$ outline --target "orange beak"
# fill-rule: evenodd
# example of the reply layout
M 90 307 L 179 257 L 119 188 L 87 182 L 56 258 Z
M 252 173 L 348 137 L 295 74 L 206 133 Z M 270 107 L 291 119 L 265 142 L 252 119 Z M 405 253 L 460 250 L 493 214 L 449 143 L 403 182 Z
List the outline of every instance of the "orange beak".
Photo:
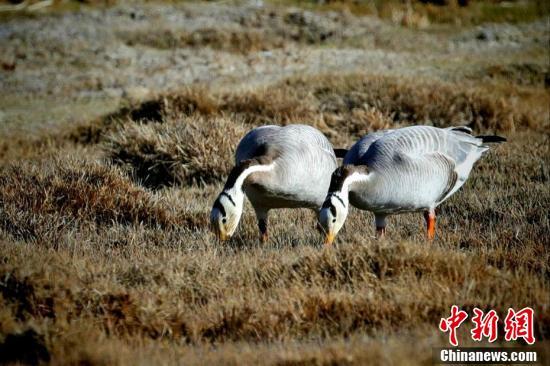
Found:
M 214 224 L 211 224 L 211 226 L 212 230 L 220 241 L 225 241 L 229 240 L 231 236 L 229 235 L 221 228 Z
M 326 236 L 325 238 L 324 245 L 329 246 L 334 242 L 335 236 L 333 233 L 329 232 Z

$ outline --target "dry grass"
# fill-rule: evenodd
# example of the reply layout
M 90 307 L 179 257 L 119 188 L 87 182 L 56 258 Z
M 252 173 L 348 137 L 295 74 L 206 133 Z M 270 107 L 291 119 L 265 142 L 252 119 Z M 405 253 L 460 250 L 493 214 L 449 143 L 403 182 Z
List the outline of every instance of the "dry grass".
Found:
M 290 79 L 269 88 L 236 95 L 222 95 L 215 109 L 209 102 L 208 114 L 215 111 L 235 114 L 250 123 L 265 123 L 271 121 L 285 123 L 302 119 L 309 120 L 321 118 L 328 127 L 336 129 L 340 133 L 349 133 L 355 136 L 374 130 L 397 124 L 415 124 L 420 123 L 438 126 L 447 126 L 453 124 L 465 124 L 479 131 L 510 131 L 527 128 L 544 130 L 548 128 L 547 109 L 540 99 L 538 109 L 529 109 L 524 107 L 517 97 L 522 92 L 512 86 L 504 86 L 499 90 L 468 86 L 431 80 L 417 80 L 356 74 L 346 76 L 328 75 Z M 539 99 L 549 98 L 549 92 L 541 92 Z M 197 103 L 205 98 L 204 94 L 198 94 Z M 535 93 L 528 91 L 524 94 Z
M 339 27 L 339 23 L 345 22 L 346 14 L 335 14 L 329 18 L 312 13 L 308 13 L 295 9 L 286 10 L 278 8 L 278 12 L 268 6 L 265 10 L 261 8 L 246 16 L 241 17 L 236 24 L 226 27 L 207 27 L 195 29 L 175 29 L 161 24 L 155 29 L 149 29 L 126 31 L 119 32 L 117 36 L 129 46 L 139 45 L 164 50 L 183 48 L 195 48 L 200 49 L 209 48 L 213 50 L 242 54 L 288 47 L 292 45 L 320 45 L 332 42 L 341 42 L 347 38 Z
M 27 240 L 55 240 L 67 230 L 75 229 L 79 224 L 91 222 L 99 226 L 108 226 L 116 223 L 127 224 L 144 224 L 165 226 L 175 223 L 175 218 L 171 218 L 165 209 L 141 189 L 133 186 L 129 180 L 121 176 L 120 172 L 110 167 L 78 160 L 67 159 L 41 162 L 37 165 L 28 163 L 2 167 L 0 178 L 2 189 L 0 194 L 1 226 L 4 231 L 16 238 Z
M 493 65 L 486 68 L 480 72 L 480 76 L 503 81 L 512 82 L 519 85 L 529 85 L 550 88 L 550 71 L 544 69 L 541 65 L 530 63 L 520 63 L 522 64 L 498 65 Z
M 365 1 L 343 0 L 315 1 L 273 0 L 274 3 L 292 4 L 310 9 L 325 11 L 346 11 L 360 15 L 370 15 L 379 17 L 407 27 L 420 28 L 428 28 L 431 24 L 440 25 L 460 25 L 471 26 L 491 22 L 495 23 L 500 22 L 514 23 L 525 22 L 539 18 L 550 13 L 550 8 L 546 2 L 541 0 L 533 0 L 517 2 L 474 0 L 425 0 L 404 2 L 400 1 Z
M 136 124 L 130 123 L 108 137 L 107 141 L 109 158 L 116 163 L 124 165 L 130 169 L 135 178 L 146 186 L 156 188 L 178 184 L 204 184 L 220 181 L 228 175 L 234 161 L 233 155 L 235 146 L 246 132 L 244 126 L 222 117 L 209 119 L 198 117 L 187 117 L 179 114 L 170 118 L 164 123 Z
M 322 120 L 321 114 L 350 116 L 368 100 L 372 120 L 407 124 L 422 114 L 438 124 L 451 123 L 466 110 L 440 111 L 435 105 L 455 104 L 431 93 L 422 81 L 406 90 L 388 86 L 396 80 L 366 77 L 294 79 L 265 90 L 219 95 L 193 89 L 148 105 L 158 118 L 131 118 L 140 106 L 117 115 L 115 126 L 94 145 L 85 140 L 78 143 L 103 149 L 106 158 L 120 162 L 144 185 L 159 188 L 177 183 L 177 187 L 148 191 L 126 177 L 125 171 L 104 163 L 69 157 L 47 157 L 17 166 L 3 163 L 0 188 L 0 216 L 4 235 L 0 265 L 1 334 L 4 347 L 25 350 L 24 355 L 57 363 L 125 363 L 133 361 L 175 363 L 183 357 L 193 363 L 209 362 L 290 364 L 299 363 L 401 363 L 408 359 L 429 360 L 431 348 L 446 342 L 435 326 L 453 303 L 469 311 L 475 306 L 504 313 L 507 307 L 534 306 L 536 313 L 536 337 L 540 342 L 550 336 L 549 234 L 550 226 L 546 213 L 550 200 L 547 164 L 550 159 L 548 139 L 525 124 L 523 132 L 507 132 L 509 142 L 490 154 L 476 168 L 467 186 L 440 209 L 438 241 L 431 246 L 423 242 L 420 215 L 407 215 L 391 218 L 389 242 L 378 242 L 371 238 L 371 216 L 354 210 L 335 249 L 321 250 L 310 212 L 286 210 L 273 220 L 272 241 L 262 248 L 256 244 L 256 225 L 251 210 L 247 210 L 237 238 L 227 245 L 217 244 L 207 228 L 208 209 L 231 165 L 233 147 L 249 126 L 261 122 L 289 123 L 299 116 L 311 116 L 313 122 Z M 330 124 L 351 141 L 351 135 L 374 127 L 358 117 L 348 125 Z M 484 97 L 472 92 L 469 99 L 455 101 L 456 106 L 484 105 Z M 484 130 L 493 127 L 497 118 L 488 113 L 479 115 Z M 494 114 L 515 116 L 513 107 L 494 108 Z M 292 97 L 307 89 L 315 91 L 296 103 Z M 425 339 L 417 348 L 409 340 L 413 338 Z M 14 351 L 5 356 L 21 360 L 21 354 Z M 420 104 L 434 95 L 434 106 Z M 508 123 L 494 128 L 507 129 Z
M 262 32 L 258 31 L 228 30 L 212 28 L 206 28 L 193 31 L 175 31 L 171 29 L 138 32 L 120 33 L 119 37 L 124 40 L 126 44 L 130 46 L 139 45 L 161 49 L 171 49 L 187 47 L 198 48 L 209 47 L 216 50 L 220 50 L 229 52 L 246 53 L 284 47 L 286 43 L 284 37 L 278 36 L 274 34 L 270 35 L 266 35 Z
M 71 118 L 57 129 L 28 136 L 23 133 L 0 136 L 0 362 L 108 365 L 110 364 L 197 364 L 348 365 L 430 364 L 432 348 L 448 345 L 447 336 L 436 330 L 439 321 L 454 303 L 471 313 L 472 308 L 495 309 L 502 316 L 509 307 L 534 307 L 536 344 L 543 347 L 550 345 L 550 190 L 549 91 L 545 83 L 548 69 L 525 60 L 505 63 L 494 60 L 464 71 L 455 78 L 401 77 L 363 73 L 295 76 L 269 85 L 254 88 L 240 84 L 222 88 L 204 85 L 164 94 L 136 105 L 127 105 L 101 118 Z M 493 149 L 477 165 L 465 186 L 438 210 L 438 236 L 432 245 L 424 241 L 422 215 L 408 214 L 390 218 L 387 241 L 374 240 L 373 215 L 353 209 L 335 247 L 323 249 L 311 210 L 280 210 L 270 221 L 271 240 L 263 246 L 257 243 L 257 223 L 248 203 L 237 236 L 226 244 L 218 243 L 208 229 L 208 213 L 233 163 L 235 145 L 249 129 L 262 124 L 285 124 L 299 122 L 310 124 L 322 130 L 337 147 L 346 147 L 368 131 L 413 124 L 470 125 L 478 134 L 497 132 L 509 140 Z M 301 19 L 296 11 L 277 13 L 275 22 L 290 24 L 288 34 L 270 33 L 267 39 L 282 39 L 296 46 L 325 42 L 308 38 L 322 16 Z M 237 38 L 216 28 L 213 33 L 199 36 L 197 46 L 242 54 L 263 50 L 266 39 Z M 127 35 L 130 41 L 157 48 L 195 45 L 175 31 L 167 35 L 162 28 L 157 33 Z M 460 344 L 475 346 L 468 336 L 469 325 L 460 329 Z M 434 7 L 413 2 L 413 9 Z
M 519 86 L 508 83 L 489 84 L 485 87 L 477 85 L 450 83 L 426 79 L 416 80 L 364 74 L 346 75 L 320 75 L 312 77 L 294 77 L 268 87 L 238 92 L 215 93 L 199 87 L 184 90 L 179 93 L 163 96 L 133 108 L 125 107 L 118 112 L 88 125 L 80 126 L 69 134 L 70 140 L 84 142 L 99 142 L 108 131 L 114 130 L 121 124 L 120 120 L 159 122 L 178 120 L 186 116 L 219 117 L 240 122 L 236 126 L 274 123 L 281 124 L 300 122 L 314 125 L 331 137 L 336 144 L 348 144 L 351 140 L 347 136 L 358 137 L 368 132 L 393 126 L 416 124 L 427 124 L 436 126 L 467 125 L 480 132 L 506 132 L 529 129 L 546 132 L 550 128 L 548 117 L 550 110 L 545 102 L 550 96 L 548 89 L 540 88 L 541 84 L 531 87 Z M 152 125 L 143 129 L 145 135 L 173 128 Z M 126 127 L 135 140 L 141 140 L 133 127 Z M 226 130 L 230 129 L 232 138 L 236 138 L 231 127 L 223 125 Z M 127 141 L 114 145 L 128 146 L 132 141 Z M 195 123 L 206 128 L 207 124 L 202 120 Z M 183 135 L 169 139 L 186 139 L 190 137 Z M 176 180 L 181 182 L 182 173 L 178 173 Z M 185 146 L 180 141 L 177 146 Z M 177 153 L 167 153 L 174 157 Z M 166 160 L 172 162 L 176 159 Z
M 346 76 L 330 75 L 289 79 L 269 87 L 239 92 L 212 93 L 203 87 L 189 88 L 175 94 L 165 95 L 132 107 L 125 107 L 117 112 L 86 124 L 80 124 L 60 137 L 50 137 L 48 141 L 56 141 L 55 147 L 63 143 L 100 144 L 106 147 L 108 159 L 121 166 L 138 182 L 149 188 L 160 188 L 164 186 L 198 184 L 202 185 L 221 181 L 232 167 L 234 147 L 250 126 L 273 123 L 284 124 L 299 122 L 313 125 L 327 134 L 338 147 L 348 146 L 357 138 L 368 132 L 380 129 L 419 123 L 438 126 L 467 125 L 480 132 L 506 132 L 529 129 L 540 131 L 548 130 L 548 106 L 540 102 L 549 96 L 546 90 L 534 93 L 529 89 L 518 99 L 519 92 L 502 87 L 508 94 L 493 87 L 493 94 L 489 95 L 481 89 L 427 80 L 398 80 L 394 78 L 355 74 Z M 32 144 L 32 152 L 41 152 L 40 145 Z

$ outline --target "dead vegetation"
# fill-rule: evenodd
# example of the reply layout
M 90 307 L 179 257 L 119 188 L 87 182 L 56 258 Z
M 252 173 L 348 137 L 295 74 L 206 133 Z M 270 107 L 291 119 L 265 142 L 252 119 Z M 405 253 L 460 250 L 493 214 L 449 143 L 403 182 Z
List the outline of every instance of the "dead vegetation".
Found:
M 148 121 L 161 122 L 186 115 L 207 117 L 222 116 L 250 125 L 302 122 L 315 125 L 334 138 L 344 135 L 358 137 L 371 131 L 397 125 L 426 124 L 437 126 L 466 125 L 477 131 L 506 132 L 529 129 L 544 131 L 548 129 L 548 107 L 542 102 L 549 97 L 549 92 L 502 85 L 488 88 L 429 80 L 398 79 L 393 77 L 379 77 L 366 74 L 322 75 L 311 77 L 294 77 L 268 87 L 240 92 L 212 93 L 201 87 L 187 89 L 179 93 L 163 96 L 133 108 L 126 108 L 105 118 L 107 125 L 114 120 L 127 118 L 137 121 Z M 148 126 L 147 129 L 158 129 L 163 127 Z M 534 103 L 524 103 L 528 99 L 534 99 Z
M 170 217 L 165 208 L 141 189 L 134 186 L 116 170 L 111 167 L 90 163 L 80 160 L 65 159 L 41 162 L 36 165 L 27 163 L 2 167 L 0 178 L 0 228 L 17 239 L 30 240 L 54 240 L 66 232 L 84 223 L 93 223 L 100 226 L 117 223 L 126 224 L 144 224 L 166 226 L 176 222 L 175 218 Z
M 488 67 L 480 72 L 481 77 L 487 77 L 493 79 L 511 81 L 516 84 L 521 85 L 529 85 L 541 87 L 548 89 L 550 88 L 550 70 L 546 69 L 546 71 L 541 65 L 529 63 L 520 63 L 522 64 L 499 65 L 495 65 Z
M 72 341 L 61 334 L 68 331 L 80 334 L 106 334 L 124 341 L 138 340 L 191 345 L 203 347 L 208 344 L 228 346 L 237 342 L 283 342 L 298 338 L 302 340 L 333 340 L 360 334 L 372 335 L 423 332 L 433 326 L 452 304 L 458 302 L 469 312 L 475 306 L 495 309 L 501 313 L 509 306 L 523 306 L 536 304 L 536 339 L 546 339 L 550 331 L 546 300 L 548 290 L 538 270 L 533 271 L 521 265 L 515 269 L 488 265 L 485 255 L 475 255 L 483 246 L 462 252 L 453 250 L 447 245 L 431 247 L 412 242 L 384 243 L 369 240 L 363 245 L 344 245 L 333 251 L 320 251 L 310 246 L 252 248 L 244 252 L 235 252 L 228 248 L 217 248 L 203 239 L 194 250 L 176 250 L 177 256 L 164 261 L 161 269 L 147 262 L 175 252 L 169 247 L 143 252 L 146 261 L 130 255 L 140 244 L 136 243 L 121 247 L 114 257 L 106 254 L 82 253 L 76 267 L 80 276 L 70 280 L 68 272 L 57 272 L 57 283 L 53 286 L 39 267 L 25 275 L 17 267 L 37 262 L 44 248 L 22 247 L 9 266 L 3 265 L 0 287 L 7 306 L 3 313 L 18 312 L 22 323 L 29 319 L 36 319 L 38 330 L 48 327 L 53 351 L 71 347 Z M 2 331 L 12 335 L 17 327 L 5 322 Z M 93 327 L 85 327 L 72 318 L 92 320 Z M 89 256 L 96 256 L 96 267 L 84 266 Z M 269 357 L 274 361 L 286 359 L 284 354 L 275 353 Z M 54 360 L 68 360 L 64 354 L 53 352 Z M 170 245 L 185 245 L 185 239 L 174 239 Z M 62 258 L 52 258 L 51 266 L 60 266 Z M 172 358 L 189 351 L 173 349 Z M 77 360 L 87 360 L 88 355 L 82 353 Z M 118 355 L 109 354 L 120 362 Z M 86 349 L 84 344 L 76 349 Z
M 212 93 L 203 87 L 189 88 L 179 93 L 161 96 L 155 99 L 124 108 L 103 118 L 79 125 L 63 134 L 63 138 L 73 143 L 88 145 L 101 143 L 108 159 L 121 166 L 138 182 L 149 188 L 158 188 L 175 185 L 202 185 L 221 181 L 232 167 L 234 148 L 250 126 L 265 124 L 304 123 L 314 125 L 330 137 L 336 146 L 346 147 L 363 134 L 380 129 L 419 123 L 439 126 L 466 125 L 481 133 L 485 131 L 509 132 L 528 128 L 543 131 L 547 129 L 547 106 L 538 104 L 535 108 L 528 109 L 518 102 L 516 92 L 509 95 L 487 95 L 483 90 L 427 80 L 417 81 L 356 74 L 345 76 L 329 75 L 289 79 L 269 87 L 239 92 Z M 60 143 L 58 136 L 52 140 Z
M 138 181 L 146 186 L 154 188 L 176 184 L 206 184 L 220 181 L 227 176 L 234 163 L 234 148 L 247 131 L 245 127 L 227 118 L 220 117 L 208 119 L 201 117 L 188 117 L 184 115 L 176 114 L 161 124 L 136 124 L 130 123 L 108 137 L 107 142 L 108 157 L 116 163 L 126 166 Z
M 254 216 L 248 209 L 236 240 L 221 247 L 208 231 L 206 215 L 219 188 L 219 179 L 203 183 L 201 188 L 185 184 L 191 173 L 208 177 L 220 176 L 231 164 L 231 148 L 246 129 L 230 118 L 177 112 L 159 122 L 137 123 L 129 119 L 107 139 L 108 153 L 133 152 L 143 165 L 153 164 L 163 151 L 169 156 L 160 162 L 181 162 L 191 155 L 205 158 L 191 163 L 189 172 L 179 170 L 181 185 L 152 193 L 129 180 L 122 170 L 104 163 L 67 158 L 4 166 L 1 174 L 0 229 L 8 237 L 0 243 L 0 300 L 4 305 L 0 311 L 0 347 L 10 347 L 9 360 L 41 359 L 53 362 L 126 363 L 137 359 L 175 363 L 183 357 L 195 363 L 235 360 L 242 362 L 337 362 L 362 363 L 371 360 L 400 360 L 406 353 L 420 360 L 429 359 L 431 346 L 445 344 L 445 337 L 436 331 L 437 322 L 455 302 L 468 312 L 475 306 L 504 313 L 508 307 L 535 307 L 537 342 L 544 342 L 550 335 L 548 304 L 550 264 L 546 208 L 550 203 L 547 163 L 550 158 L 548 139 L 532 131 L 508 133 L 509 141 L 480 162 L 466 187 L 440 209 L 437 241 L 429 247 L 422 239 L 422 223 L 417 214 L 391 218 L 389 242 L 379 242 L 370 237 L 372 218 L 367 214 L 353 210 L 336 249 L 320 250 L 313 217 L 289 209 L 273 220 L 273 241 L 265 246 L 256 245 Z M 427 340 L 417 349 L 407 342 L 411 337 Z M 306 352 L 291 352 L 295 344 L 309 345 Z M 140 356 L 133 353 L 137 344 L 148 345 Z M 461 331 L 461 341 L 468 345 L 467 327 Z M 375 341 L 381 337 L 391 339 L 393 346 Z M 354 349 L 339 343 L 344 338 L 356 345 Z M 156 346 L 164 350 L 160 355 L 152 350 Z M 242 353 L 242 347 L 252 347 L 252 351 Z M 176 173 L 158 173 L 157 178 Z M 213 353 L 211 346 L 224 351 Z M 378 347 L 366 351 L 361 347 Z
M 149 101 L 125 104 L 100 118 L 75 118 L 45 132 L 0 134 L 0 363 L 107 364 L 252 364 L 292 365 L 301 364 L 429 364 L 433 348 L 448 345 L 446 336 L 436 329 L 439 321 L 454 303 L 471 314 L 472 308 L 494 309 L 502 316 L 508 308 L 534 307 L 536 346 L 547 347 L 550 337 L 550 221 L 547 213 L 550 202 L 549 91 L 545 82 L 549 68 L 524 56 L 506 62 L 493 56 L 479 65 L 462 58 L 465 67 L 451 77 L 380 74 L 366 70 L 334 73 L 306 72 L 253 86 L 233 80 L 230 85 L 200 84 L 172 92 L 155 91 Z M 272 217 L 271 240 L 258 246 L 256 220 L 248 204 L 236 237 L 222 246 L 208 229 L 208 212 L 232 165 L 236 144 L 249 129 L 262 124 L 285 124 L 298 122 L 310 124 L 322 130 L 337 147 L 346 147 L 368 131 L 414 124 L 468 125 L 480 134 L 497 132 L 509 138 L 479 161 L 466 185 L 438 210 L 437 239 L 431 246 L 424 241 L 422 215 L 403 215 L 390 218 L 387 241 L 373 240 L 373 215 L 353 209 L 334 249 L 323 249 L 310 210 L 282 210 Z M 326 47 L 344 34 L 330 27 L 342 24 L 350 14 L 324 14 L 284 9 L 270 19 L 269 11 L 242 20 L 251 30 L 249 39 L 212 25 L 212 32 L 192 36 L 160 27 L 149 33 L 116 34 L 141 47 L 166 52 L 184 46 L 197 50 L 208 47 L 220 57 L 244 57 L 285 42 L 281 47 Z M 448 8 L 412 3 L 412 10 L 442 12 Z M 461 345 L 476 346 L 468 337 L 469 324 L 459 329 Z M 270 33 L 254 39 L 265 27 L 276 30 L 280 21 L 290 33 Z M 313 6 L 329 9 L 352 5 L 344 1 Z M 481 2 L 473 1 L 461 11 L 478 11 Z M 325 40 L 314 37 L 333 31 Z
M 548 128 L 546 114 L 548 109 L 541 105 L 538 110 L 524 108 L 516 99 L 520 91 L 513 88 L 489 91 L 483 88 L 429 80 L 417 80 L 356 74 L 343 76 L 337 75 L 322 75 L 313 77 L 293 78 L 267 88 L 236 94 L 208 95 L 202 90 L 197 93 L 192 90 L 169 100 L 164 108 L 186 112 L 196 112 L 207 115 L 227 113 L 237 116 L 247 123 L 257 124 L 270 123 L 286 123 L 299 120 L 312 121 L 320 120 L 339 132 L 357 136 L 369 131 L 387 127 L 391 124 L 427 124 L 438 126 L 461 124 L 467 125 L 478 131 L 513 131 L 527 128 L 544 130 Z M 548 97 L 548 93 L 542 93 L 541 98 Z
M 176 29 L 168 27 L 161 27 L 153 30 L 149 29 L 119 32 L 118 36 L 129 46 L 140 45 L 163 50 L 183 48 L 209 48 L 220 51 L 246 54 L 259 51 L 266 51 L 300 44 L 313 45 L 325 44 L 334 41 L 340 42 L 348 38 L 339 26 L 346 21 L 346 14 L 335 13 L 328 17 L 310 12 L 306 12 L 296 9 L 277 11 L 268 8 L 266 9 L 259 9 L 246 16 L 239 17 L 233 27 L 208 27 L 196 29 Z
M 171 29 L 153 31 L 149 30 L 141 32 L 122 33 L 118 36 L 129 46 L 140 45 L 160 49 L 197 48 L 208 47 L 217 50 L 241 53 L 247 53 L 285 47 L 286 43 L 285 38 L 274 35 L 268 36 L 261 31 L 254 31 L 228 30 L 212 28 L 200 29 L 191 32 L 183 31 L 178 32 Z
M 355 14 L 366 15 L 375 15 L 401 25 L 414 28 L 426 28 L 433 24 L 438 25 L 474 25 L 492 22 L 504 22 L 513 23 L 524 22 L 535 19 L 548 14 L 550 9 L 545 1 L 541 0 L 518 2 L 471 0 L 424 0 L 404 2 L 398 1 L 358 1 L 350 0 L 308 1 L 298 2 L 294 0 L 279 0 L 278 2 L 298 5 L 310 9 L 330 11 L 348 11 Z

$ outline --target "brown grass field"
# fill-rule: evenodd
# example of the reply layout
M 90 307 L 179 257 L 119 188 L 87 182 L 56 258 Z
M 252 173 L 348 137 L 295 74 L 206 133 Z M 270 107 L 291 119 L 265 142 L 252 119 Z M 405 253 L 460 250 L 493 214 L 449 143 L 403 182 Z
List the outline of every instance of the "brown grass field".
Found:
M 503 319 L 508 308 L 534 308 L 536 345 L 550 363 L 550 110 L 549 9 L 545 2 L 470 1 L 468 6 L 393 2 L 268 2 L 256 7 L 247 3 L 142 2 L 101 4 L 56 2 L 50 8 L 0 11 L 0 294 L 0 363 L 108 365 L 116 364 L 431 365 L 432 348 L 448 346 L 448 337 L 437 328 L 454 303 L 472 315 L 473 308 L 494 309 Z M 353 209 L 334 247 L 323 247 L 311 210 L 282 210 L 272 213 L 270 241 L 259 245 L 254 213 L 248 203 L 236 236 L 228 243 L 219 243 L 208 228 L 208 213 L 232 166 L 236 144 L 249 129 L 264 124 L 286 124 L 299 122 L 318 127 L 338 147 L 347 147 L 370 130 L 426 123 L 433 126 L 469 125 L 479 134 L 505 135 L 509 141 L 493 148 L 475 167 L 466 185 L 439 208 L 436 241 L 425 242 L 422 214 L 391 216 L 386 240 L 375 240 L 372 214 Z M 469 338 L 470 320 L 459 331 L 460 345 L 479 346 Z M 523 342 L 504 342 L 502 326 L 497 344 L 523 346 Z M 0 1 L 5 10 L 15 5 Z M 68 35 L 71 23 L 79 29 Z

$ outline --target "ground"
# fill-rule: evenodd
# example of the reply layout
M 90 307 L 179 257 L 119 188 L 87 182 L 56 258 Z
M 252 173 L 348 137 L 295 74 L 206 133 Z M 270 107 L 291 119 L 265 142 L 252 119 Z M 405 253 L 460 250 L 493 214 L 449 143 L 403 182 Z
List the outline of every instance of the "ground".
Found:
M 535 312 L 535 336 L 541 349 L 548 348 L 550 335 L 550 185 L 550 111 L 549 6 L 543 1 L 472 1 L 464 8 L 449 0 L 445 6 L 412 2 L 153 2 L 57 2 L 29 2 L 29 7 L 0 3 L 0 362 L 91 364 L 368 364 L 431 364 L 432 348 L 448 345 L 448 336 L 437 328 L 454 303 L 473 316 L 473 309 L 496 310 L 502 320 L 508 308 L 532 307 Z M 334 247 L 324 248 L 311 210 L 281 210 L 272 214 L 269 243 L 259 244 L 255 219 L 249 203 L 235 239 L 219 244 L 207 226 L 210 208 L 231 168 L 236 144 L 249 129 L 266 123 L 286 124 L 295 122 L 308 123 L 320 129 L 336 147 L 347 147 L 366 133 L 383 128 L 422 124 L 438 126 L 468 125 L 478 134 L 499 134 L 509 140 L 491 149 L 474 169 L 466 185 L 438 209 L 436 241 L 426 242 L 421 213 L 390 217 L 387 240 L 374 240 L 373 215 L 353 209 Z M 458 331 L 460 344 L 472 346 L 469 322 Z M 501 326 L 498 344 L 505 344 Z

